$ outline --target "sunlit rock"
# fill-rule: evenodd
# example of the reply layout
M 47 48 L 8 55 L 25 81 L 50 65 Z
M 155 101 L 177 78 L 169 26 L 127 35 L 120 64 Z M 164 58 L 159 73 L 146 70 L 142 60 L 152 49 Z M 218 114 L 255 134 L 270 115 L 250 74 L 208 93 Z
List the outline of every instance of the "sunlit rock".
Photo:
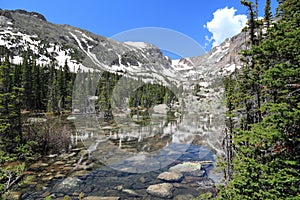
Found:
M 147 189 L 147 193 L 148 193 L 154 196 L 162 198 L 172 198 L 173 194 L 173 185 L 169 183 L 164 183 L 160 184 L 150 185 Z
M 170 171 L 183 172 L 193 172 L 199 170 L 201 170 L 201 164 L 196 162 L 184 162 L 179 164 L 178 164 L 174 166 L 169 169 Z
M 182 180 L 183 176 L 183 174 L 179 172 L 164 172 L 160 174 L 159 173 L 158 179 L 170 182 L 178 182 Z

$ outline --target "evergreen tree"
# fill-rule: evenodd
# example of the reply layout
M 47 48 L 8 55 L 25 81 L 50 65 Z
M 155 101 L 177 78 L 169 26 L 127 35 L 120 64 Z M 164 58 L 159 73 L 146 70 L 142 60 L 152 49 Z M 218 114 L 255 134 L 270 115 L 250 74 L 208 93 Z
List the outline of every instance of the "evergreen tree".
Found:
M 41 75 L 40 70 L 41 72 L 41 67 L 35 64 L 32 67 L 32 73 L 33 77 L 32 84 L 33 102 L 34 101 L 32 109 L 37 110 L 41 110 L 42 108 L 42 84 Z
M 249 9 L 250 17 L 249 22 L 250 34 L 250 38 L 251 44 L 255 44 L 255 16 L 256 15 L 254 9 L 253 3 L 251 1 L 241 0 L 241 3 Z
M 30 57 L 29 52 L 23 52 L 23 62 L 22 66 L 23 70 L 23 78 L 24 96 L 24 105 L 26 110 L 31 110 L 32 106 L 33 99 L 32 96 L 32 61 Z
M 56 81 L 58 82 L 56 83 L 58 88 L 56 89 L 57 91 L 57 95 L 59 96 L 55 97 L 59 100 L 58 101 L 60 109 L 64 110 L 66 105 L 65 106 L 66 102 L 65 99 L 67 95 L 67 87 L 66 83 L 65 74 L 61 66 L 60 66 L 57 72 Z
M 229 114 L 234 113 L 234 118 L 233 138 L 228 140 L 234 144 L 233 175 L 227 186 L 227 189 L 221 189 L 219 196 L 220 199 L 299 199 L 300 189 L 300 157 L 299 153 L 300 147 L 300 85 L 300 68 L 299 64 L 300 46 L 300 32 L 299 25 L 300 17 L 299 13 L 300 3 L 296 0 L 290 0 L 282 3 L 279 7 L 281 19 L 267 30 L 267 36 L 257 45 L 252 45 L 251 50 L 246 52 L 248 56 L 252 57 L 255 64 L 253 68 L 247 65 L 239 76 L 235 80 L 235 94 L 231 92 L 230 86 L 226 88 L 227 102 L 233 102 L 234 96 L 240 102 L 233 107 L 228 104 Z M 232 123 L 229 123 L 228 129 L 232 128 Z M 260 86 L 259 90 L 256 90 L 256 86 Z M 260 97 L 255 93 L 259 91 Z M 260 100 L 261 105 L 257 106 Z M 260 112 L 260 116 L 256 114 Z
M 71 108 L 71 99 L 74 80 L 73 79 L 73 75 L 70 71 L 67 61 L 66 61 L 64 66 L 63 69 L 63 83 L 65 86 L 62 93 L 63 93 L 64 99 L 63 105 L 64 109 L 70 110 Z
M 270 25 L 270 22 L 272 17 L 271 8 L 271 0 L 266 0 L 265 8 L 264 13 L 264 19 L 266 23 L 267 29 Z

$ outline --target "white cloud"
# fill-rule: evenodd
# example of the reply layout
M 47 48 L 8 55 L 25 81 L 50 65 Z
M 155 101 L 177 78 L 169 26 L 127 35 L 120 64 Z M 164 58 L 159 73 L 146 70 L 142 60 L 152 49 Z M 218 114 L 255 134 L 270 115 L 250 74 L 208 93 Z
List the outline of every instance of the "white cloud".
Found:
M 247 16 L 245 15 L 235 15 L 236 9 L 232 7 L 233 8 L 224 7 L 226 8 L 220 9 L 219 9 L 213 13 L 213 19 L 205 24 L 204 27 L 208 29 L 208 31 L 212 33 L 212 35 L 210 39 L 207 35 L 205 39 L 209 42 L 213 41 L 213 48 L 221 43 L 227 38 L 231 37 L 239 33 L 242 29 L 242 28 L 246 26 L 247 20 Z

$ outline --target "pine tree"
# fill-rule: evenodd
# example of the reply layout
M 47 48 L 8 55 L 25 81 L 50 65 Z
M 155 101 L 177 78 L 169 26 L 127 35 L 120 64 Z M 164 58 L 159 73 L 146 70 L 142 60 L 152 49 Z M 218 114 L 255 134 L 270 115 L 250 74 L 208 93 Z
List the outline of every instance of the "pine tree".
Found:
M 50 112 L 59 112 L 59 96 L 60 98 L 59 91 L 59 86 L 57 78 L 57 74 L 56 72 L 55 65 L 52 63 L 50 66 L 49 76 L 48 91 L 48 95 L 47 100 L 48 98 L 47 106 L 47 110 Z
M 71 104 L 72 92 L 74 80 L 73 79 L 73 75 L 70 71 L 67 61 L 66 61 L 64 66 L 63 69 L 63 78 L 64 82 L 63 83 L 65 86 L 63 93 L 64 99 L 64 103 L 63 101 L 64 107 L 63 105 L 64 109 L 70 110 L 71 108 Z
M 255 16 L 256 15 L 254 9 L 253 3 L 251 1 L 241 0 L 241 3 L 249 9 L 250 17 L 249 22 L 250 34 L 250 38 L 251 44 L 255 44 Z
M 234 75 L 234 73 L 227 78 L 225 78 L 224 82 L 226 101 L 226 106 L 228 109 L 226 113 L 226 126 L 224 142 L 224 148 L 226 152 L 226 157 L 224 169 L 225 181 L 228 186 L 228 182 L 232 179 L 233 171 L 233 164 L 234 146 L 233 142 L 234 132 L 234 117 L 236 117 L 235 108 L 236 110 L 237 105 L 236 98 L 237 96 L 235 95 L 237 91 L 236 90 Z
M 60 109 L 64 110 L 66 105 L 65 106 L 66 102 L 65 99 L 67 95 L 67 92 L 65 74 L 62 67 L 60 66 L 58 70 L 57 69 L 57 74 L 56 78 L 57 84 L 56 82 L 58 88 L 56 89 L 57 91 L 57 97 L 56 97 L 58 100 Z
M 264 13 L 264 19 L 266 23 L 267 29 L 270 25 L 270 22 L 272 17 L 271 8 L 271 0 L 266 0 L 265 8 Z
M 23 79 L 24 95 L 24 105 L 26 110 L 31 110 L 32 108 L 32 104 L 33 100 L 32 96 L 32 61 L 30 57 L 29 52 L 23 52 L 23 62 L 22 66 L 23 70 L 23 76 L 22 81 Z
M 41 72 L 41 67 L 35 64 L 32 67 L 32 76 L 33 74 L 32 87 L 33 99 L 34 103 L 33 105 L 33 109 L 37 110 L 41 110 L 42 108 L 42 84 L 41 75 L 40 70 Z

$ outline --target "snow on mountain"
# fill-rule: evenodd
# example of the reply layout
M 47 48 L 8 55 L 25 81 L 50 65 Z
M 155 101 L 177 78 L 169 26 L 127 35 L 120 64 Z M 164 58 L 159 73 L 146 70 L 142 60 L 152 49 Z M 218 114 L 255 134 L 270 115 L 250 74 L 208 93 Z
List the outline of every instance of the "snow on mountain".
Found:
M 178 71 L 187 70 L 193 70 L 194 68 L 194 64 L 189 60 L 185 58 L 182 58 L 178 60 L 172 60 L 172 65 L 174 69 Z
M 148 48 L 150 45 L 144 42 L 136 42 L 128 41 L 124 43 L 127 44 L 131 46 L 133 46 L 139 48 Z
M 144 80 L 151 80 L 151 82 L 161 82 L 166 85 L 174 84 L 178 84 L 177 72 L 173 70 L 170 61 L 161 52 L 157 47 L 143 42 L 119 42 L 90 33 L 90 32 L 66 25 L 59 25 L 48 23 L 42 15 L 19 10 L 13 11 L 0 10 L 0 45 L 12 51 L 13 55 L 11 59 L 11 63 L 18 64 L 23 63 L 22 54 L 25 51 L 30 51 L 35 55 L 38 65 L 47 65 L 54 62 L 57 66 L 64 66 L 66 62 L 71 70 L 76 72 L 79 68 L 83 71 L 103 70 L 115 73 L 126 73 L 126 76 L 130 76 L 134 77 L 138 76 Z
M 201 56 L 188 58 L 183 58 L 179 60 L 173 60 L 172 63 L 174 69 L 180 72 L 185 79 L 189 79 L 191 81 L 195 81 L 213 76 L 218 76 L 223 77 L 228 75 L 236 69 L 241 69 L 240 55 L 238 54 L 240 50 L 245 49 L 245 42 L 248 38 L 246 33 L 241 33 L 236 36 L 227 39 L 220 45 L 214 48 L 205 54 Z

